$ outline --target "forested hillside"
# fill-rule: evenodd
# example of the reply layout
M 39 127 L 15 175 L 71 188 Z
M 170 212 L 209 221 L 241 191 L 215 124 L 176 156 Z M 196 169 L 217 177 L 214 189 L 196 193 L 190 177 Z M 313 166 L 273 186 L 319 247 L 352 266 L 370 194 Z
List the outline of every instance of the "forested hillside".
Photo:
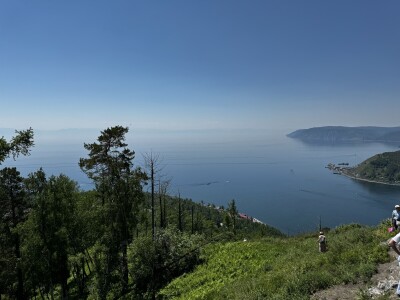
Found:
M 128 128 L 117 126 L 102 131 L 96 142 L 83 145 L 89 154 L 79 160 L 80 167 L 96 185 L 92 191 L 81 191 L 77 183 L 64 175 L 48 176 L 41 168 L 24 178 L 16 168 L 2 168 L 0 174 L 0 298 L 11 299 L 131 299 L 154 298 L 165 285 L 175 278 L 190 271 L 203 262 L 201 254 L 206 245 L 221 242 L 284 236 L 278 230 L 245 217 L 241 217 L 233 199 L 224 208 L 169 196 L 167 192 L 167 183 L 157 177 L 156 158 L 150 154 L 148 168 L 143 170 L 134 166 L 134 153 L 124 141 Z M 18 159 L 18 155 L 28 155 L 34 144 L 33 129 L 17 132 L 10 141 L 0 138 L 0 163 L 7 159 Z M 148 184 L 153 192 L 145 193 L 142 188 Z
M 400 151 L 393 152 L 387 152 L 380 154 L 378 154 L 364 161 L 357 166 L 353 168 L 345 169 L 344 173 L 353 177 L 361 179 L 365 179 L 378 182 L 394 184 L 400 184 Z
M 128 128 L 118 126 L 103 130 L 96 142 L 85 144 L 88 155 L 80 159 L 80 167 L 95 184 L 95 189 L 82 192 L 76 182 L 64 175 L 48 176 L 41 168 L 24 178 L 15 167 L 0 169 L 0 299 L 308 299 L 315 291 L 337 284 L 368 280 L 376 270 L 377 264 L 388 260 L 387 247 L 380 242 L 389 239 L 389 220 L 374 228 L 366 227 L 355 224 L 342 226 L 332 230 L 327 229 L 328 252 L 319 254 L 317 238 L 313 233 L 288 238 L 277 230 L 241 214 L 233 198 L 225 208 L 170 196 L 167 192 L 168 183 L 157 177 L 156 156 L 148 155 L 148 169 L 143 170 L 134 166 L 134 153 L 124 141 Z M 18 132 L 10 141 L 0 138 L 0 163 L 7 159 L 18 159 L 18 155 L 28 155 L 34 145 L 32 129 Z M 382 170 L 400 161 L 399 151 L 392 154 L 381 154 L 367 163 Z M 146 193 L 142 190 L 147 184 L 152 192 Z

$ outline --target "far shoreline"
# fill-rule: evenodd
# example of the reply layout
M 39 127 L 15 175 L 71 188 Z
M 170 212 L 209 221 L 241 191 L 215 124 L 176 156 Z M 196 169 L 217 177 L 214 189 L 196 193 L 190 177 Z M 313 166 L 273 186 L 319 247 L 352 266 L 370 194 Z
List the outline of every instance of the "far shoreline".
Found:
M 340 173 L 347 177 L 352 179 L 367 182 L 377 184 L 381 184 L 393 186 L 397 186 L 400 187 L 400 184 L 393 183 L 389 183 L 385 182 L 372 180 L 363 178 L 356 177 L 348 174 L 344 172 Z

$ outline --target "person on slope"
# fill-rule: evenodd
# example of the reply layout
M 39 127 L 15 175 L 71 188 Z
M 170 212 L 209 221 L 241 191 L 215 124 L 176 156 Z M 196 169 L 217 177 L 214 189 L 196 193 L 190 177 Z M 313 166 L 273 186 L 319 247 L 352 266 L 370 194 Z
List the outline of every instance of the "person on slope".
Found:
M 319 252 L 326 252 L 326 238 L 323 232 L 321 231 L 319 234 L 318 240 L 319 246 Z
M 393 237 L 390 239 L 389 240 L 388 245 L 393 249 L 396 254 L 400 256 L 400 251 L 398 247 L 398 245 L 400 242 L 400 233 L 397 234 Z
M 392 212 L 392 226 L 397 230 L 400 223 L 400 205 L 395 205 L 395 208 Z
M 400 242 L 400 233 L 397 234 L 389 240 L 388 244 L 394 251 L 398 256 L 397 259 L 398 264 L 400 265 L 400 251 L 398 247 Z M 400 298 L 400 281 L 397 287 L 396 293 Z

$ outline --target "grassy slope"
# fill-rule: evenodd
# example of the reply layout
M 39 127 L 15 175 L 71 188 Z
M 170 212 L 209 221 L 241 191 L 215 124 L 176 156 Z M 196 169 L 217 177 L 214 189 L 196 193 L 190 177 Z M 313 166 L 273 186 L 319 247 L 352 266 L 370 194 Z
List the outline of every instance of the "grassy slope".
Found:
M 197 267 L 195 271 L 178 278 L 161 291 L 161 295 L 166 298 L 181 299 L 308 299 L 310 294 L 317 290 L 325 288 L 335 284 L 354 282 L 358 280 L 368 280 L 376 270 L 376 265 L 388 260 L 387 248 L 380 243 L 389 237 L 386 230 L 387 224 L 382 224 L 376 228 L 362 227 L 358 225 L 349 225 L 338 228 L 326 234 L 328 241 L 328 253 L 318 253 L 317 237 L 309 235 L 286 238 L 270 238 L 262 240 L 209 245 L 204 252 L 205 263 Z

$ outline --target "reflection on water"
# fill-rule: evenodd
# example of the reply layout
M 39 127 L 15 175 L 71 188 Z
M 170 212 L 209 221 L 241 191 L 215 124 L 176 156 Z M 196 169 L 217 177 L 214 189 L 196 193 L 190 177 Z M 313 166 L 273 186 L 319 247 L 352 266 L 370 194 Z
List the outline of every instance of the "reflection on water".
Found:
M 382 141 L 368 141 L 356 140 L 352 141 L 332 140 L 310 139 L 304 139 L 296 138 L 295 140 L 302 144 L 311 146 L 316 147 L 320 146 L 337 147 L 360 147 L 367 146 L 367 147 L 379 144 L 387 146 L 391 148 L 399 148 L 400 146 L 400 142 Z

